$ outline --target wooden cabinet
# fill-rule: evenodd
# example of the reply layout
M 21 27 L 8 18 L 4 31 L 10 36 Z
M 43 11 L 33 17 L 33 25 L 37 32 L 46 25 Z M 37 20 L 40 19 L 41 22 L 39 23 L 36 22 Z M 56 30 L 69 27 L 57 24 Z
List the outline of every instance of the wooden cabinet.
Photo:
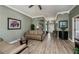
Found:
M 67 40 L 68 38 L 68 31 L 59 31 L 59 37 L 60 39 Z

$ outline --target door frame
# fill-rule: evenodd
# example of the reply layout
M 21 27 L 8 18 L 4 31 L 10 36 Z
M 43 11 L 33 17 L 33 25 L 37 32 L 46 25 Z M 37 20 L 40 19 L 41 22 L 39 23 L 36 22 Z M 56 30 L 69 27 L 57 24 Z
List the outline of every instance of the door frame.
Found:
M 72 20 L 72 40 L 70 41 L 74 42 L 74 23 L 75 19 L 74 18 L 76 17 L 73 17 Z
M 76 19 L 79 15 L 75 15 L 77 16 L 72 17 L 72 42 L 75 42 L 74 35 L 74 23 Z

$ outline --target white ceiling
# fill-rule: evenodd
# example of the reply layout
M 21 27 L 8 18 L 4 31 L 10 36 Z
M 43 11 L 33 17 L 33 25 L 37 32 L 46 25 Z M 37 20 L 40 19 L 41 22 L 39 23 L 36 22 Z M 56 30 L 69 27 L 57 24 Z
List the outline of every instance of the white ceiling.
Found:
M 44 16 L 45 17 L 53 17 L 54 18 L 58 12 L 60 12 L 67 11 L 73 7 L 73 5 L 40 5 L 42 6 L 42 10 L 39 9 L 37 5 L 33 6 L 32 8 L 28 8 L 29 5 L 9 5 L 9 7 L 16 9 L 19 11 L 23 12 L 23 13 L 32 17 Z

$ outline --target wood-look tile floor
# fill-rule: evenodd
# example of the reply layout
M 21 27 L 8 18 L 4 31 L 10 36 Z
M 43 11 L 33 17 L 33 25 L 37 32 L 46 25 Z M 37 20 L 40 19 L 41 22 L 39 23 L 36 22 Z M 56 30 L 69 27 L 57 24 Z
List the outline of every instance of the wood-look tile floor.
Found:
M 9 53 L 14 49 L 19 46 L 20 46 L 19 42 L 12 44 L 10 44 L 4 41 L 0 42 L 0 52 L 4 52 L 2 53 L 7 54 Z
M 23 54 L 73 54 L 74 52 L 74 43 L 70 42 L 72 41 L 67 40 L 57 39 L 52 37 L 54 36 L 50 35 L 50 32 L 41 43 L 41 41 L 33 40 L 29 40 L 28 45 L 30 47 L 26 48 L 23 52 L 20 53 Z

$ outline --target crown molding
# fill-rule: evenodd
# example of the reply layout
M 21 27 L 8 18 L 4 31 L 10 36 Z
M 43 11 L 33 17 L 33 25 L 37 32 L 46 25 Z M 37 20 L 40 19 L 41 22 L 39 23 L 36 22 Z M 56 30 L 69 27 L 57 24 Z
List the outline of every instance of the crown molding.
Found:
M 76 5 L 72 6 L 72 8 L 71 8 L 67 11 L 59 12 L 56 14 L 60 14 L 69 13 L 71 13 L 69 12 L 77 6 Z
M 61 14 L 68 13 L 69 14 L 71 10 L 75 8 L 77 6 L 75 5 L 67 11 L 59 12 L 56 14 L 55 20 L 56 20 L 58 15 Z
M 64 11 L 62 12 L 58 12 L 55 17 L 55 20 L 57 20 L 57 16 L 60 14 L 63 14 L 68 13 L 69 15 L 69 11 Z
M 44 17 L 45 19 L 45 16 L 36 16 L 31 18 L 35 18 Z
M 69 11 L 65 11 L 61 12 L 56 13 L 59 14 L 69 13 Z
M 4 5 L 4 6 L 16 11 L 28 17 L 33 18 L 43 17 L 45 18 L 47 17 L 40 15 L 42 16 L 36 16 L 34 17 L 23 12 L 19 10 L 8 5 Z M 70 13 L 70 11 L 76 7 L 76 5 L 75 5 L 71 8 L 69 9 L 71 10 L 60 12 L 57 13 L 55 19 L 56 21 L 56 19 L 59 14 Z
M 68 12 L 71 13 L 69 12 L 77 6 L 78 5 L 73 5 L 75 6 L 71 6 L 73 7 L 69 9 Z
M 44 17 L 45 19 L 45 16 L 41 16 L 43 15 L 39 16 L 36 16 L 34 17 L 27 14 L 19 10 L 8 5 L 4 5 L 4 6 L 16 11 L 28 17 L 33 18 Z
M 29 15 L 25 15 L 27 14 L 19 10 L 8 5 L 4 5 L 4 6 L 9 8 L 22 14 L 28 17 L 32 18 L 33 17 Z

